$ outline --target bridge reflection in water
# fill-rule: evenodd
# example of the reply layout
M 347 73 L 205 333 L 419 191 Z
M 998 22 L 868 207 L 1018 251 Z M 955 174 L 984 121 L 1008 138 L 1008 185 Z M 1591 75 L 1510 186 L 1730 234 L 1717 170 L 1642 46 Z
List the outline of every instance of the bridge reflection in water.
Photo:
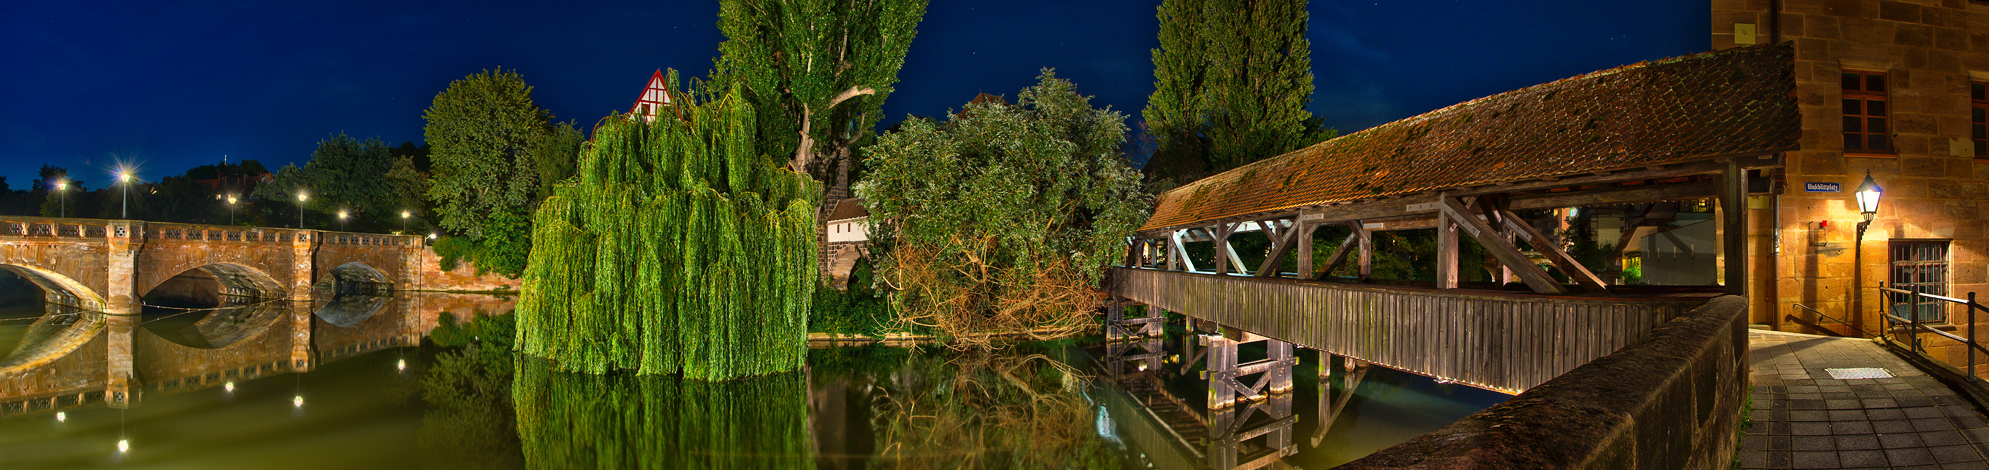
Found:
M 1110 309 L 1103 344 L 1089 350 L 1099 375 L 1090 391 L 1101 409 L 1100 433 L 1110 433 L 1143 456 L 1146 465 L 1163 469 L 1207 469 L 1310 468 L 1338 465 L 1406 440 L 1509 398 L 1503 394 L 1387 369 L 1352 358 L 1322 352 L 1301 362 L 1292 344 L 1198 321 L 1201 329 L 1166 330 L 1163 316 L 1127 318 L 1127 308 Z
M 478 312 L 508 312 L 511 299 L 486 295 L 423 293 L 376 294 L 363 288 L 340 288 L 314 302 L 268 301 L 234 298 L 217 307 L 191 309 L 148 307 L 143 315 L 114 315 L 48 302 L 22 335 L 20 343 L 0 358 L 0 419 L 103 405 L 118 408 L 141 406 L 146 393 L 172 394 L 227 386 L 233 383 L 279 374 L 309 372 L 319 366 L 385 349 L 416 346 L 446 311 L 458 316 Z M 113 381 L 109 370 L 117 363 L 127 364 L 133 374 L 129 380 Z

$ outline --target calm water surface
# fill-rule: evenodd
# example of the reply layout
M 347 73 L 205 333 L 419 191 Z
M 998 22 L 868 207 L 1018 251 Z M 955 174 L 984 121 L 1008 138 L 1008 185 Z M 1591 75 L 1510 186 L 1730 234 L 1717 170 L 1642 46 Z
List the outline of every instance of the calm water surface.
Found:
M 1150 345 L 1162 354 L 1140 361 L 1096 338 L 1023 345 L 992 354 L 873 347 L 811 350 L 807 370 L 722 383 L 617 375 L 603 377 L 552 371 L 544 362 L 505 353 L 507 339 L 483 334 L 512 307 L 505 297 L 402 293 L 392 297 L 350 296 L 306 306 L 278 303 L 199 311 L 153 309 L 131 322 L 25 303 L 0 311 L 0 468 L 917 468 L 940 467 L 1019 468 L 1209 468 L 1272 458 L 1298 468 L 1328 468 L 1425 433 L 1507 397 L 1376 367 L 1322 385 L 1315 354 L 1301 350 L 1292 390 L 1226 410 L 1206 410 L 1207 388 L 1192 369 L 1182 374 L 1178 336 Z M 129 404 L 106 403 L 114 338 L 129 338 Z M 1351 393 L 1320 393 L 1358 374 Z M 1262 436 L 1225 446 L 1230 432 Z

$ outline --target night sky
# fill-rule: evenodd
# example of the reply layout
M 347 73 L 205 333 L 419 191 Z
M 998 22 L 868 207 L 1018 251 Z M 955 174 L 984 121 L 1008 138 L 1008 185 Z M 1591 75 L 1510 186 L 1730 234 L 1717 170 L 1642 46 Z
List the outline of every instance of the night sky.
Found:
M 319 140 L 341 132 L 360 138 L 380 137 L 391 145 L 422 140 L 422 113 L 450 81 L 489 68 L 517 69 L 534 88 L 536 103 L 584 126 L 631 105 L 653 70 L 674 67 L 689 76 L 708 74 L 717 51 L 716 2 L 448 2 L 397 0 L 314 5 L 307 2 L 11 2 L 0 14 L 0 174 L 14 190 L 27 188 L 42 164 L 62 166 L 97 189 L 120 161 L 134 163 L 149 182 L 223 159 L 258 159 L 271 169 L 305 161 Z M 1309 27 L 1316 89 L 1310 109 L 1344 134 L 1482 96 L 1619 65 L 1705 51 L 1709 41 L 1709 6 L 1704 2 L 1496 2 L 1424 1 L 1345 2 L 1313 0 Z M 887 126 L 910 114 L 939 117 L 982 92 L 1012 97 L 1049 66 L 1136 126 L 1153 82 L 1150 49 L 1157 46 L 1156 0 L 935 1 L 920 26 L 882 124 Z

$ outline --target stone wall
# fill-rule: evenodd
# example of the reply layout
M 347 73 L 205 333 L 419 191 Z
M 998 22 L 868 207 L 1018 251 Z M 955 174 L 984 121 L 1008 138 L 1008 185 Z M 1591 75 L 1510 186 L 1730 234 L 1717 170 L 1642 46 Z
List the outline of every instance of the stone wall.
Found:
M 1755 320 L 1788 331 L 1804 331 L 1819 320 L 1793 306 L 1798 303 L 1856 323 L 1856 327 L 1824 320 L 1820 323 L 1840 334 L 1857 335 L 1857 327 L 1876 331 L 1880 299 L 1876 284 L 1888 280 L 1888 247 L 1894 239 L 1950 242 L 1951 294 L 1989 289 L 1989 161 L 1975 158 L 1970 138 L 1970 81 L 1989 81 L 1989 3 L 1971 0 L 1713 0 L 1711 13 L 1713 49 L 1773 41 L 1793 41 L 1797 53 L 1794 72 L 1804 124 L 1802 150 L 1788 153 L 1773 229 L 1779 230 L 1779 249 L 1754 250 L 1754 262 L 1772 267 L 1773 282 L 1757 282 L 1750 294 L 1772 311 L 1755 313 Z M 1894 153 L 1845 151 L 1841 73 L 1848 70 L 1886 73 L 1889 130 Z M 1881 210 L 1859 243 L 1855 227 L 1862 219 L 1851 193 L 1868 171 L 1884 190 Z M 1839 183 L 1841 192 L 1807 192 L 1806 182 Z
M 868 243 L 856 242 L 849 243 L 832 243 L 824 246 L 825 258 L 820 268 L 825 279 L 836 289 L 846 289 L 849 278 L 858 260 L 867 255 L 865 248 Z
M 1718 297 L 1655 330 L 1651 337 L 1584 365 L 1513 398 L 1436 431 L 1340 467 L 1344 469 L 1423 468 L 1630 469 L 1726 469 L 1732 465 L 1742 401 L 1747 392 L 1747 302 L 1744 297 Z
M 442 270 L 440 263 L 440 256 L 435 253 L 432 247 L 426 247 L 419 254 L 419 280 L 411 290 L 451 292 L 491 292 L 502 291 L 517 292 L 522 284 L 522 280 L 508 278 L 496 273 L 477 274 L 474 264 L 467 261 L 460 262 L 453 270 Z

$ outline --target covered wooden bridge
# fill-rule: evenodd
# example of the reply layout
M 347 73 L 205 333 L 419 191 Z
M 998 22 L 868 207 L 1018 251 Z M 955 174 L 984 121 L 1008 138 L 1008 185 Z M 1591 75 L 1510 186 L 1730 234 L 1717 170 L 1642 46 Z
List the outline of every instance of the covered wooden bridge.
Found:
M 1142 304 L 1186 315 L 1228 338 L 1217 346 L 1262 338 L 1494 390 L 1517 393 L 1647 335 L 1652 328 L 1720 293 L 1721 288 L 1659 290 L 1618 288 L 1577 261 L 1553 234 L 1555 220 L 1532 220 L 1520 215 L 1543 209 L 1717 198 L 1720 239 L 1726 294 L 1745 294 L 1746 195 L 1767 190 L 1759 179 L 1781 165 L 1781 153 L 1797 149 L 1801 130 L 1792 75 L 1793 47 L 1782 44 L 1731 49 L 1620 67 L 1478 99 L 1345 136 L 1191 183 L 1159 195 L 1155 212 L 1131 240 L 1126 267 L 1112 270 L 1108 287 L 1115 300 L 1108 332 L 1117 337 L 1155 332 L 1159 317 L 1124 319 L 1123 307 Z M 1376 231 L 1436 229 L 1435 282 L 1415 286 L 1372 280 Z M 1243 396 L 1278 379 L 1260 378 L 1255 385 L 1233 379 L 1266 367 L 1236 363 L 1235 353 L 1208 352 L 1211 380 L 1230 380 Z M 1349 235 L 1328 256 L 1315 256 L 1313 240 L 1322 227 L 1344 226 Z M 1483 264 L 1493 282 L 1475 290 L 1459 282 L 1460 268 Z M 1469 237 L 1490 259 L 1459 260 L 1460 239 Z M 1242 236 L 1265 237 L 1268 248 L 1239 252 L 1232 242 Z M 1211 253 L 1198 262 L 1190 252 Z

